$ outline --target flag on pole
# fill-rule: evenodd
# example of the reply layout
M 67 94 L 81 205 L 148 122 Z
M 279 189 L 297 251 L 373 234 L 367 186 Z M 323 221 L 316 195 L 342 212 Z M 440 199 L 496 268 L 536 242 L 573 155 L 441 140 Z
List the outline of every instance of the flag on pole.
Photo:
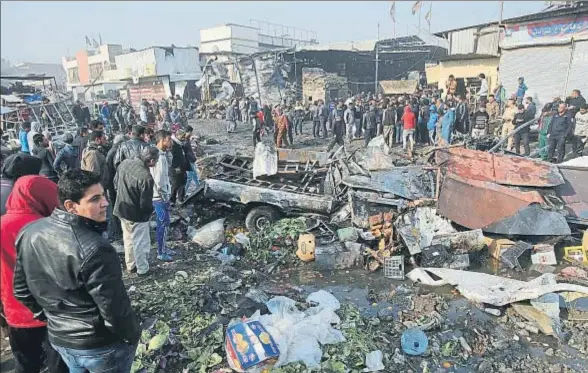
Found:
M 86 34 L 85 39 L 86 45 L 87 47 L 91 47 L 91 43 L 89 38 L 88 38 Z
M 431 5 L 429 9 L 425 15 L 425 17 L 424 17 L 426 21 L 430 28 L 431 21 L 432 7 L 432 2 Z
M 422 5 L 422 1 L 416 1 L 412 7 L 412 14 L 415 15 L 420 9 Z
M 95 38 L 91 39 L 93 40 L 93 46 L 94 48 L 98 48 L 99 46 L 99 45 Z
M 395 1 L 392 1 L 392 2 L 389 13 L 393 21 L 395 22 Z
M 99 44 L 102 45 L 103 45 L 103 43 L 102 38 L 100 32 L 99 35 Z

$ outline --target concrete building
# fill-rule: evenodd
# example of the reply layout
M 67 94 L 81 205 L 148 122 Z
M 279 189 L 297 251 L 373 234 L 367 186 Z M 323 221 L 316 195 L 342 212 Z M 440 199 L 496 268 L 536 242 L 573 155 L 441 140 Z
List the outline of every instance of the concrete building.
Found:
M 318 44 L 316 33 L 313 31 L 300 29 L 296 28 L 262 21 L 250 20 L 250 25 L 243 25 L 230 23 L 210 28 L 200 30 L 200 53 L 205 54 L 211 54 L 219 52 L 230 52 L 238 54 L 249 54 L 267 50 L 282 49 Z
M 142 50 L 134 51 L 116 56 L 115 61 L 118 71 L 118 79 L 127 83 L 129 98 L 133 106 L 138 106 L 142 98 L 160 100 L 166 97 L 178 95 L 187 98 L 195 98 L 195 82 L 200 79 L 202 74 L 199 59 L 199 50 L 195 47 L 168 47 L 154 46 Z
M 79 51 L 72 57 L 62 57 L 62 65 L 66 72 L 67 90 L 72 91 L 74 99 L 79 99 L 85 101 L 91 101 L 100 97 L 113 94 L 113 92 L 123 87 L 125 83 L 119 82 L 115 57 L 123 53 L 123 49 L 121 45 L 113 44 L 105 44 L 93 49 L 83 49 Z
M 551 101 L 555 95 L 564 98 L 575 88 L 588 93 L 588 1 L 576 1 L 562 5 L 551 6 L 541 12 L 504 20 L 500 23 L 494 22 L 435 33 L 449 42 L 449 52 L 447 56 L 439 59 L 439 65 L 426 68 L 428 82 L 435 81 L 440 88 L 445 89 L 445 83 L 449 75 L 453 74 L 458 81 L 458 93 L 465 93 L 471 87 L 479 85 L 476 78 L 478 74 L 484 73 L 488 79 L 490 91 L 500 82 L 504 87 L 508 97 L 516 93 L 519 77 L 524 77 L 528 88 L 527 95 L 532 97 L 540 110 L 543 105 Z

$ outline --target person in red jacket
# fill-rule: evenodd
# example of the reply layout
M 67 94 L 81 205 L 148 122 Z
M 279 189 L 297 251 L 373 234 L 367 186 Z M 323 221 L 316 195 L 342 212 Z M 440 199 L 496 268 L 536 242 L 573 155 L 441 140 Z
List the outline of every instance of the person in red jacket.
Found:
M 59 204 L 58 199 L 57 185 L 52 181 L 42 176 L 32 175 L 18 178 L 6 203 L 7 212 L 0 221 L 1 234 L 0 239 L 1 259 L 0 263 L 1 299 L 8 327 L 9 341 L 14 358 L 16 373 L 39 373 L 46 363 L 50 373 L 65 373 L 69 371 L 58 352 L 53 349 L 47 339 L 47 331 L 46 324 L 35 319 L 31 311 L 15 299 L 13 292 L 13 281 L 16 256 L 15 241 L 21 229 L 27 224 L 42 218 L 50 216 L 52 212 Z
M 414 137 L 416 117 L 412 111 L 410 105 L 407 105 L 404 110 L 404 113 L 401 119 L 403 123 L 403 150 L 406 150 L 407 138 L 409 139 L 410 143 L 409 149 L 409 153 L 412 154 L 414 143 Z

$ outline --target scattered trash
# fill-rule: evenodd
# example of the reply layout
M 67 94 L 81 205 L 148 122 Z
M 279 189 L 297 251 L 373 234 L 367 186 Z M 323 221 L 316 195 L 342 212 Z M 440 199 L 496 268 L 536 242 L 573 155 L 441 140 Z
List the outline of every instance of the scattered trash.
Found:
M 557 265 L 557 260 L 555 254 L 553 245 L 542 244 L 540 245 L 535 245 L 533 248 L 534 253 L 530 256 L 533 264 L 551 265 Z
M 337 230 L 337 235 L 340 241 L 343 242 L 355 242 L 359 239 L 359 235 L 356 228 L 351 227 L 347 227 L 349 228 L 344 228 Z
M 571 262 L 579 262 L 588 265 L 588 254 L 586 248 L 582 246 L 573 246 L 564 248 L 564 260 Z
M 280 352 L 276 343 L 272 337 L 260 323 L 256 321 L 236 322 L 227 328 L 225 345 L 228 362 L 231 368 L 239 372 L 243 372 L 252 367 L 268 367 L 272 366 L 277 362 Z
M 248 248 L 250 247 L 250 239 L 244 233 L 240 232 L 234 236 L 235 241 L 243 246 L 243 247 Z
M 545 274 L 527 282 L 481 273 L 476 273 L 465 271 L 441 268 L 417 268 L 406 274 L 412 281 L 419 282 L 431 286 L 441 286 L 447 284 L 456 285 L 457 289 L 463 296 L 471 301 L 479 303 L 487 303 L 496 306 L 500 306 L 524 300 L 534 299 L 544 294 L 565 291 L 575 291 L 588 294 L 588 287 L 565 283 L 557 283 L 554 275 Z M 434 280 L 428 273 L 432 273 L 441 280 Z
M 298 239 L 298 249 L 296 254 L 302 261 L 307 262 L 315 260 L 315 236 L 312 234 L 301 234 Z
M 511 306 L 515 312 L 525 319 L 530 322 L 543 333 L 547 335 L 555 335 L 555 332 L 553 328 L 551 319 L 544 313 L 540 311 L 533 306 L 519 303 L 512 303 Z
M 406 329 L 402 334 L 401 339 L 401 345 L 403 350 L 406 354 L 415 356 L 419 356 L 425 353 L 428 347 L 428 339 L 424 332 L 420 329 L 416 328 Z
M 560 306 L 559 295 L 554 293 L 548 293 L 530 301 L 532 306 L 540 312 L 545 314 L 550 319 L 552 328 L 556 335 L 560 335 L 561 333 Z
M 428 247 L 422 249 L 420 265 L 427 267 L 441 267 L 451 258 L 447 251 L 443 245 L 438 244 L 436 245 L 432 245 Z
M 367 366 L 363 370 L 363 372 L 375 372 L 386 369 L 383 363 L 383 354 L 381 350 L 376 350 L 366 354 L 365 365 Z
M 224 242 L 225 238 L 224 229 L 224 217 L 223 219 L 219 219 L 207 224 L 199 229 L 194 229 L 192 226 L 188 227 L 187 234 L 191 241 L 199 245 L 205 249 L 211 249 L 220 243 Z
M 425 207 L 421 207 L 399 216 L 394 225 L 408 248 L 411 255 L 420 254 L 422 249 L 431 245 L 434 236 L 449 233 L 455 233 L 455 229 L 451 225 L 450 221 L 437 215 L 435 208 Z
M 346 340 L 341 331 L 334 329 L 331 325 L 340 323 L 340 319 L 335 312 L 340 308 L 340 304 L 333 295 L 321 290 L 309 295 L 307 302 L 318 304 L 302 312 L 297 309 L 294 300 L 282 296 L 273 298 L 266 304 L 271 314 L 261 316 L 258 312 L 249 319 L 258 321 L 268 332 L 276 343 L 280 352 L 279 358 L 275 365 L 277 367 L 296 362 L 301 361 L 309 368 L 315 368 L 320 365 L 322 354 L 321 345 L 336 344 Z
M 329 245 L 316 246 L 315 251 L 315 262 L 317 266 L 326 269 L 346 269 L 354 267 L 361 267 L 363 263 L 363 252 L 361 244 L 353 242 L 345 242 L 345 248 L 342 247 L 340 243 L 337 242 Z
M 470 259 L 468 254 L 460 254 L 454 256 L 449 264 L 449 268 L 452 269 L 459 269 L 461 270 L 469 268 L 470 264 Z
M 588 279 L 588 273 L 586 270 L 576 267 L 565 267 L 567 268 L 563 268 L 560 272 L 560 275 L 564 277 L 578 278 L 583 279 Z
M 401 256 L 394 256 L 385 258 L 384 263 L 384 277 L 392 279 L 404 280 L 405 275 L 404 270 L 404 256 L 400 255 Z
M 547 265 L 541 264 L 532 264 L 529 268 L 530 271 L 534 271 L 542 274 L 549 273 L 554 273 L 556 269 L 554 266 Z
M 489 254 L 493 257 L 500 260 L 502 253 L 511 247 L 515 245 L 515 242 L 507 239 L 497 239 L 485 237 L 485 242 L 488 247 Z
M 518 263 L 518 258 L 525 252 L 532 249 L 532 245 L 529 244 L 522 241 L 518 241 L 512 246 L 508 248 L 503 252 L 501 253 L 500 260 L 512 269 L 522 269 L 519 262 Z

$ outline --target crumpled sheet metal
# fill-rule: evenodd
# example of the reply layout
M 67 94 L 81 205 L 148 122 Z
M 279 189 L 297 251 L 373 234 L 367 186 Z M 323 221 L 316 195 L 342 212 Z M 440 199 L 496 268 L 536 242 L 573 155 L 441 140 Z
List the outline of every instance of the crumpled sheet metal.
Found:
M 455 233 L 456 231 L 448 220 L 437 215 L 435 208 L 425 207 L 421 207 L 399 216 L 394 225 L 398 233 L 402 238 L 408 249 L 411 255 L 421 253 L 422 249 L 431 245 L 433 240 L 436 235 Z
M 390 193 L 403 198 L 414 200 L 425 198 L 434 198 L 436 174 L 434 170 L 425 170 L 421 167 L 417 166 L 411 167 L 398 167 L 385 171 L 374 171 L 370 172 L 371 176 L 355 175 L 349 175 L 343 179 L 343 183 L 352 188 L 373 190 L 377 192 Z
M 583 170 L 560 167 L 560 171 L 565 179 L 565 184 L 556 187 L 556 194 L 566 203 L 565 208 L 568 212 L 571 218 L 581 221 L 588 224 L 588 169 Z
M 526 235 L 568 235 L 570 232 L 564 217 L 557 212 L 543 209 L 540 205 L 544 204 L 544 198 L 536 191 L 524 191 L 488 182 L 473 180 L 466 180 L 455 175 L 448 174 L 444 180 L 440 191 L 438 205 L 439 213 L 454 222 L 470 229 L 481 229 L 485 232 L 501 234 Z M 531 207 L 532 203 L 537 205 Z
M 551 187 L 563 184 L 564 180 L 557 166 L 549 163 L 523 158 L 461 148 L 450 148 L 436 151 L 436 164 L 446 168 L 450 172 L 463 178 L 497 183 L 506 185 L 540 187 Z
M 528 282 L 482 273 L 442 268 L 417 268 L 406 274 L 413 282 L 420 282 L 426 285 L 433 286 L 454 285 L 461 294 L 470 301 L 478 303 L 485 303 L 496 306 L 501 306 L 516 302 L 537 298 L 545 294 L 566 291 L 573 291 L 588 294 L 588 287 L 565 283 L 557 283 L 553 274 L 544 274 Z M 430 272 L 441 279 L 436 281 L 431 277 Z

